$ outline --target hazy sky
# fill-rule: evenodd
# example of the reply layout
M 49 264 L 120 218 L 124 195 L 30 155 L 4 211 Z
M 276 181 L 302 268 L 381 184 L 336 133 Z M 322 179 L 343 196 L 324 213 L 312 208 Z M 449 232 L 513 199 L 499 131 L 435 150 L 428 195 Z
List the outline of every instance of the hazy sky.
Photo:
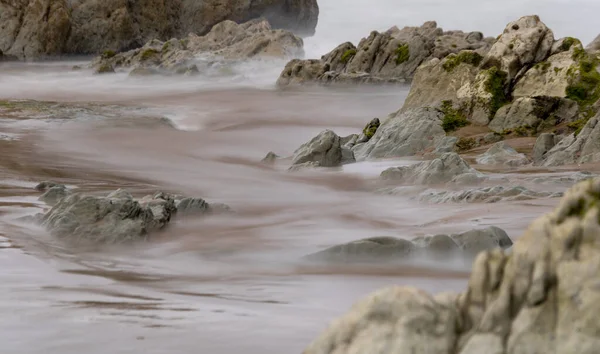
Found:
M 319 0 L 320 13 L 316 36 L 306 41 L 307 54 L 314 56 L 323 54 L 345 41 L 357 42 L 361 38 L 367 36 L 371 30 L 385 30 L 394 25 L 399 27 L 419 25 L 426 21 L 434 20 L 445 30 L 458 29 L 466 31 L 481 31 L 487 36 L 496 36 L 501 33 L 507 23 L 525 15 L 537 14 L 554 32 L 556 37 L 573 36 L 579 38 L 586 44 L 600 33 L 600 0 Z

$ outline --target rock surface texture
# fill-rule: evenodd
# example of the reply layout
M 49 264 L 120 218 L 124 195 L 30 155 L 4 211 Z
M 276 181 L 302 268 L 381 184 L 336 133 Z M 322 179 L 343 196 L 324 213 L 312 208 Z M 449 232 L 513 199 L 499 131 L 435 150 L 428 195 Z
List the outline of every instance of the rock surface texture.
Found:
M 478 156 L 476 160 L 478 164 L 489 165 L 495 165 L 518 166 L 524 165 L 530 162 L 527 157 L 523 154 L 519 153 L 514 149 L 504 142 L 503 141 L 495 144 L 491 147 L 483 154 Z
M 331 130 L 325 130 L 308 142 L 299 147 L 294 153 L 292 163 L 292 165 L 301 165 L 307 163 L 316 163 L 322 167 L 334 167 L 339 166 L 342 162 L 342 150 L 340 142 L 340 137 Z
M 381 290 L 354 305 L 349 313 L 336 320 L 305 350 L 304 354 L 361 353 L 380 354 L 405 353 L 435 354 L 440 353 L 462 354 L 479 353 L 516 354 L 533 353 L 596 353 L 600 342 L 598 331 L 600 324 L 600 291 L 597 286 L 600 269 L 600 178 L 579 183 L 568 191 L 554 211 L 535 220 L 521 238 L 517 240 L 510 251 L 491 250 L 480 253 L 475 260 L 467 290 L 461 294 L 446 293 L 435 296 L 413 288 L 393 287 Z
M 0 8 L 0 51 L 6 54 L 28 59 L 65 54 L 97 54 L 106 51 L 120 52 L 136 48 L 153 39 L 166 40 L 175 37 L 183 37 L 191 33 L 203 35 L 209 32 L 213 26 L 225 20 L 229 20 L 241 23 L 260 17 L 266 18 L 274 28 L 290 30 L 301 35 L 313 35 L 316 27 L 319 11 L 316 0 L 260 0 L 251 2 L 234 0 L 219 1 L 207 0 L 25 0 L 15 1 L 1 0 Z

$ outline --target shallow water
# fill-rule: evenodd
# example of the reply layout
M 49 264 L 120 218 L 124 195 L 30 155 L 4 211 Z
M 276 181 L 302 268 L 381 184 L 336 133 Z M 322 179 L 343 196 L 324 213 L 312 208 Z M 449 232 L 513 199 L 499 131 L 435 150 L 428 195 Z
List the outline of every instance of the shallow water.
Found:
M 298 262 L 302 256 L 339 243 L 374 236 L 412 237 L 429 234 L 459 232 L 495 224 L 516 240 L 534 218 L 554 207 L 557 198 L 490 204 L 419 204 L 408 197 L 373 194 L 373 181 L 385 167 L 414 163 L 413 159 L 359 163 L 329 172 L 286 173 L 283 165 L 273 169 L 258 163 L 270 150 L 284 157 L 323 129 L 331 129 L 342 135 L 358 132 L 373 117 L 382 118 L 401 107 L 408 87 L 276 91 L 273 84 L 284 63 L 280 60 L 239 65 L 230 72 L 199 78 L 128 79 L 125 74 L 94 76 L 89 70 L 70 71 L 75 62 L 0 64 L 0 99 L 31 99 L 67 102 L 49 113 L 40 105 L 26 111 L 1 112 L 0 121 L 0 283 L 0 337 L 3 353 L 134 353 L 197 352 L 298 353 L 335 317 L 345 312 L 352 303 L 374 290 L 389 285 L 413 285 L 434 292 L 463 289 L 467 279 L 470 261 L 459 258 L 442 261 L 423 259 L 400 265 L 369 267 L 309 265 Z M 39 180 L 56 179 L 82 191 L 103 192 L 123 187 L 140 196 L 162 189 L 231 205 L 235 215 L 178 221 L 148 244 L 115 248 L 77 249 L 60 243 L 38 228 L 16 219 L 45 209 L 33 188 Z M 574 34 L 590 40 L 593 34 L 583 27 L 590 11 L 577 12 L 579 17 L 563 21 L 567 2 L 530 2 L 476 3 L 464 1 L 452 7 L 444 2 L 405 2 L 401 5 L 380 1 L 368 4 L 323 2 L 317 36 L 306 41 L 308 55 L 317 56 L 346 39 L 357 40 L 373 29 L 416 24 L 433 18 L 446 28 L 478 29 L 494 36 L 507 21 L 536 8 L 552 16 L 542 17 L 559 34 Z M 506 174 L 499 170 L 496 177 L 545 191 L 564 190 L 569 183 L 541 185 L 528 179 L 533 173 Z M 177 128 L 168 127 L 153 118 L 168 117 Z M 591 0 L 578 5 L 599 8 Z M 466 19 L 453 15 L 470 11 Z M 369 20 L 353 21 L 360 14 Z

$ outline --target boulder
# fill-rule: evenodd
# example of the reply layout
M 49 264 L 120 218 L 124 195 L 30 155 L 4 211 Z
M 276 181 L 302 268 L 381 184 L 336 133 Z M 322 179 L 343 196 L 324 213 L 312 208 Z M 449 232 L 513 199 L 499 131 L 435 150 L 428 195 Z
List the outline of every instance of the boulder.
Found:
M 206 59 L 211 57 L 213 61 L 226 63 L 253 58 L 276 57 L 284 58 L 297 56 L 303 54 L 303 40 L 288 31 L 272 29 L 266 20 L 254 20 L 242 24 L 238 24 L 232 21 L 223 21 L 213 27 L 210 32 L 203 36 L 189 34 L 187 38 L 180 40 L 174 39 L 164 42 L 157 40 L 148 41 L 143 47 L 120 53 L 107 52 L 94 59 L 91 65 L 95 67 L 104 66 L 110 66 L 114 68 L 124 68 L 135 67 L 129 75 L 136 76 L 154 75 L 159 73 L 192 75 L 199 72 L 196 62 L 196 57 L 201 55 Z M 208 68 L 214 64 L 207 63 Z
M 555 166 L 571 164 L 591 163 L 600 161 L 600 113 L 588 121 L 577 135 L 572 134 L 563 139 L 546 153 L 545 157 L 540 164 L 544 166 Z
M 421 153 L 434 147 L 436 139 L 444 137 L 445 133 L 441 126 L 442 111 L 432 108 L 419 108 L 411 110 L 407 110 L 403 112 L 399 111 L 389 117 L 377 130 L 370 140 L 366 144 L 358 145 L 353 149 L 357 161 L 361 161 L 369 159 L 411 156 Z
M 426 191 L 420 194 L 417 198 L 419 202 L 423 202 L 436 204 L 447 203 L 494 203 L 502 201 L 519 201 L 536 199 L 541 198 L 552 198 L 561 197 L 563 193 L 551 192 L 536 192 L 521 186 L 506 187 L 502 186 L 495 186 L 493 187 L 482 187 L 459 191 Z M 395 192 L 391 191 L 392 195 Z
M 392 237 L 373 237 L 331 247 L 319 252 L 306 256 L 305 259 L 313 261 L 340 262 L 381 262 L 397 260 L 402 260 L 402 258 L 407 256 L 415 249 L 415 245 L 410 241 Z
M 518 166 L 524 165 L 529 163 L 528 158 L 523 154 L 519 153 L 513 148 L 504 142 L 502 141 L 495 144 L 487 150 L 484 154 L 477 156 L 476 160 L 478 164 L 487 165 L 495 165 Z
M 70 194 L 66 187 L 62 185 L 57 185 L 59 186 L 54 186 L 46 190 L 43 195 L 39 197 L 39 200 L 51 206 L 53 206 L 56 204 L 62 199 Z
M 434 58 L 443 58 L 450 54 L 468 50 L 477 51 L 479 56 L 485 54 L 490 47 L 493 39 L 484 37 L 479 33 L 465 33 L 461 31 L 451 31 L 445 32 L 434 22 L 427 22 L 419 27 L 406 27 L 402 29 L 394 27 L 383 33 L 375 31 L 371 32 L 368 37 L 362 39 L 357 46 L 347 42 L 341 44 L 320 59 L 298 60 L 288 63 L 282 72 L 277 82 L 279 86 L 285 86 L 302 84 L 359 83 L 401 83 L 411 80 L 420 65 Z
M 555 140 L 556 140 L 555 134 L 549 133 L 543 133 L 537 138 L 533 150 L 533 159 L 534 163 L 538 163 L 544 159 L 546 153 L 552 149 L 556 144 Z
M 318 163 L 319 166 L 324 167 L 335 167 L 340 165 L 342 161 L 342 151 L 340 141 L 340 137 L 331 130 L 325 130 L 312 139 L 308 142 L 300 146 L 294 153 L 292 161 L 292 165 L 298 165 L 310 162 Z
M 0 51 L 7 54 L 29 59 L 65 54 L 99 54 L 105 51 L 121 52 L 136 48 L 153 39 L 166 40 L 170 38 L 187 36 L 190 32 L 201 35 L 208 33 L 219 22 L 229 20 L 240 23 L 255 19 L 261 16 L 274 28 L 288 30 L 301 35 L 313 35 L 316 26 L 319 10 L 316 0 L 292 0 L 286 1 L 258 0 L 251 3 L 237 0 L 228 0 L 217 5 L 208 1 L 188 0 L 138 0 L 134 1 L 114 0 L 22 0 L 0 2 Z
M 269 152 L 261 161 L 261 163 L 268 165 L 274 165 L 279 156 L 273 152 Z
M 524 97 L 518 98 L 513 102 L 500 108 L 488 126 L 492 130 L 497 133 L 506 133 L 521 129 L 528 134 L 534 134 L 539 131 L 551 128 L 562 123 L 571 122 L 577 120 L 579 113 L 579 109 L 576 101 L 554 97 L 539 96 L 541 97 Z
M 211 206 L 205 200 L 200 198 L 196 198 L 186 197 L 176 202 L 176 207 L 177 215 L 196 215 L 206 213 L 210 211 Z
M 435 297 L 413 288 L 393 287 L 378 291 L 353 306 L 348 313 L 334 322 L 305 349 L 304 354 L 363 353 L 383 354 L 388 353 L 504 353 L 509 354 L 532 353 L 596 353 L 600 340 L 598 329 L 600 325 L 600 292 L 596 289 L 600 270 L 600 221 L 600 178 L 582 182 L 569 190 L 554 211 L 535 220 L 507 253 L 499 249 L 479 253 L 474 263 L 467 289 L 461 294 L 444 293 Z
M 483 62 L 483 67 L 486 68 L 496 67 L 507 73 L 507 80 L 513 80 L 522 69 L 526 67 L 546 60 L 550 54 L 554 40 L 553 32 L 542 22 L 538 16 L 526 16 L 508 24 L 503 32 L 485 56 Z
M 463 251 L 471 253 L 478 253 L 482 251 L 489 250 L 499 247 L 504 249 L 510 247 L 513 243 L 505 231 L 495 226 L 491 226 L 484 229 L 478 229 L 472 230 L 458 234 L 453 234 L 449 236 L 458 246 Z
M 430 161 L 426 161 L 409 166 L 395 167 L 390 168 L 383 171 L 380 176 L 381 180 L 394 183 L 426 185 L 441 184 L 448 183 L 458 176 L 466 174 L 477 174 L 477 171 L 470 167 L 467 162 L 462 159 L 457 153 L 446 153 L 439 157 Z
M 417 237 L 411 241 L 419 247 L 436 253 L 443 253 L 455 251 L 459 249 L 457 244 L 449 235 L 439 234 L 440 235 L 427 236 L 423 236 Z

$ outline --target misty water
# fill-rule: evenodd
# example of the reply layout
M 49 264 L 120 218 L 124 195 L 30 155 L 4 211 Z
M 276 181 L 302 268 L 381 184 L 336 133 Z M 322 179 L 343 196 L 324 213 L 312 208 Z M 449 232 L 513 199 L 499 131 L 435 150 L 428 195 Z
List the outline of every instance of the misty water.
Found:
M 420 204 L 409 196 L 373 194 L 372 185 L 385 167 L 414 163 L 414 159 L 357 163 L 332 172 L 286 173 L 284 167 L 266 168 L 259 162 L 270 150 L 284 157 L 325 128 L 342 135 L 356 133 L 373 117 L 383 118 L 401 107 L 410 87 L 276 90 L 274 83 L 286 61 L 280 60 L 253 62 L 191 78 L 128 78 L 126 74 L 93 76 L 91 70 L 71 71 L 73 64 L 86 65 L 84 59 L 41 63 L 0 63 L 0 99 L 28 99 L 62 102 L 68 107 L 53 116 L 32 108 L 28 116 L 6 113 L 0 116 L 0 175 L 0 333 L 1 353 L 299 353 L 334 318 L 345 312 L 356 300 L 385 285 L 410 285 L 434 292 L 463 289 L 471 262 L 460 257 L 443 260 L 421 259 L 400 265 L 369 267 L 307 265 L 299 261 L 303 256 L 339 243 L 375 236 L 411 237 L 464 231 L 494 225 L 502 228 L 516 240 L 534 218 L 552 209 L 558 198 L 488 204 Z M 46 209 L 33 188 L 40 180 L 56 179 L 82 191 L 104 192 L 124 187 L 139 197 L 161 189 L 229 204 L 236 214 L 177 221 L 150 243 L 92 249 L 71 248 L 57 241 L 40 228 L 17 219 Z M 322 1 L 316 36 L 305 39 L 306 56 L 317 58 L 345 40 L 357 42 L 371 31 L 435 21 L 444 29 L 478 30 L 491 37 L 500 33 L 507 22 L 528 14 L 538 13 L 557 36 L 576 36 L 587 42 L 597 35 L 596 16 L 600 11 L 598 1 L 344 1 Z M 526 181 L 533 173 L 494 174 L 501 183 L 515 183 L 543 191 L 563 191 L 569 183 L 540 186 Z M 167 117 L 175 127 L 165 126 L 155 117 Z

